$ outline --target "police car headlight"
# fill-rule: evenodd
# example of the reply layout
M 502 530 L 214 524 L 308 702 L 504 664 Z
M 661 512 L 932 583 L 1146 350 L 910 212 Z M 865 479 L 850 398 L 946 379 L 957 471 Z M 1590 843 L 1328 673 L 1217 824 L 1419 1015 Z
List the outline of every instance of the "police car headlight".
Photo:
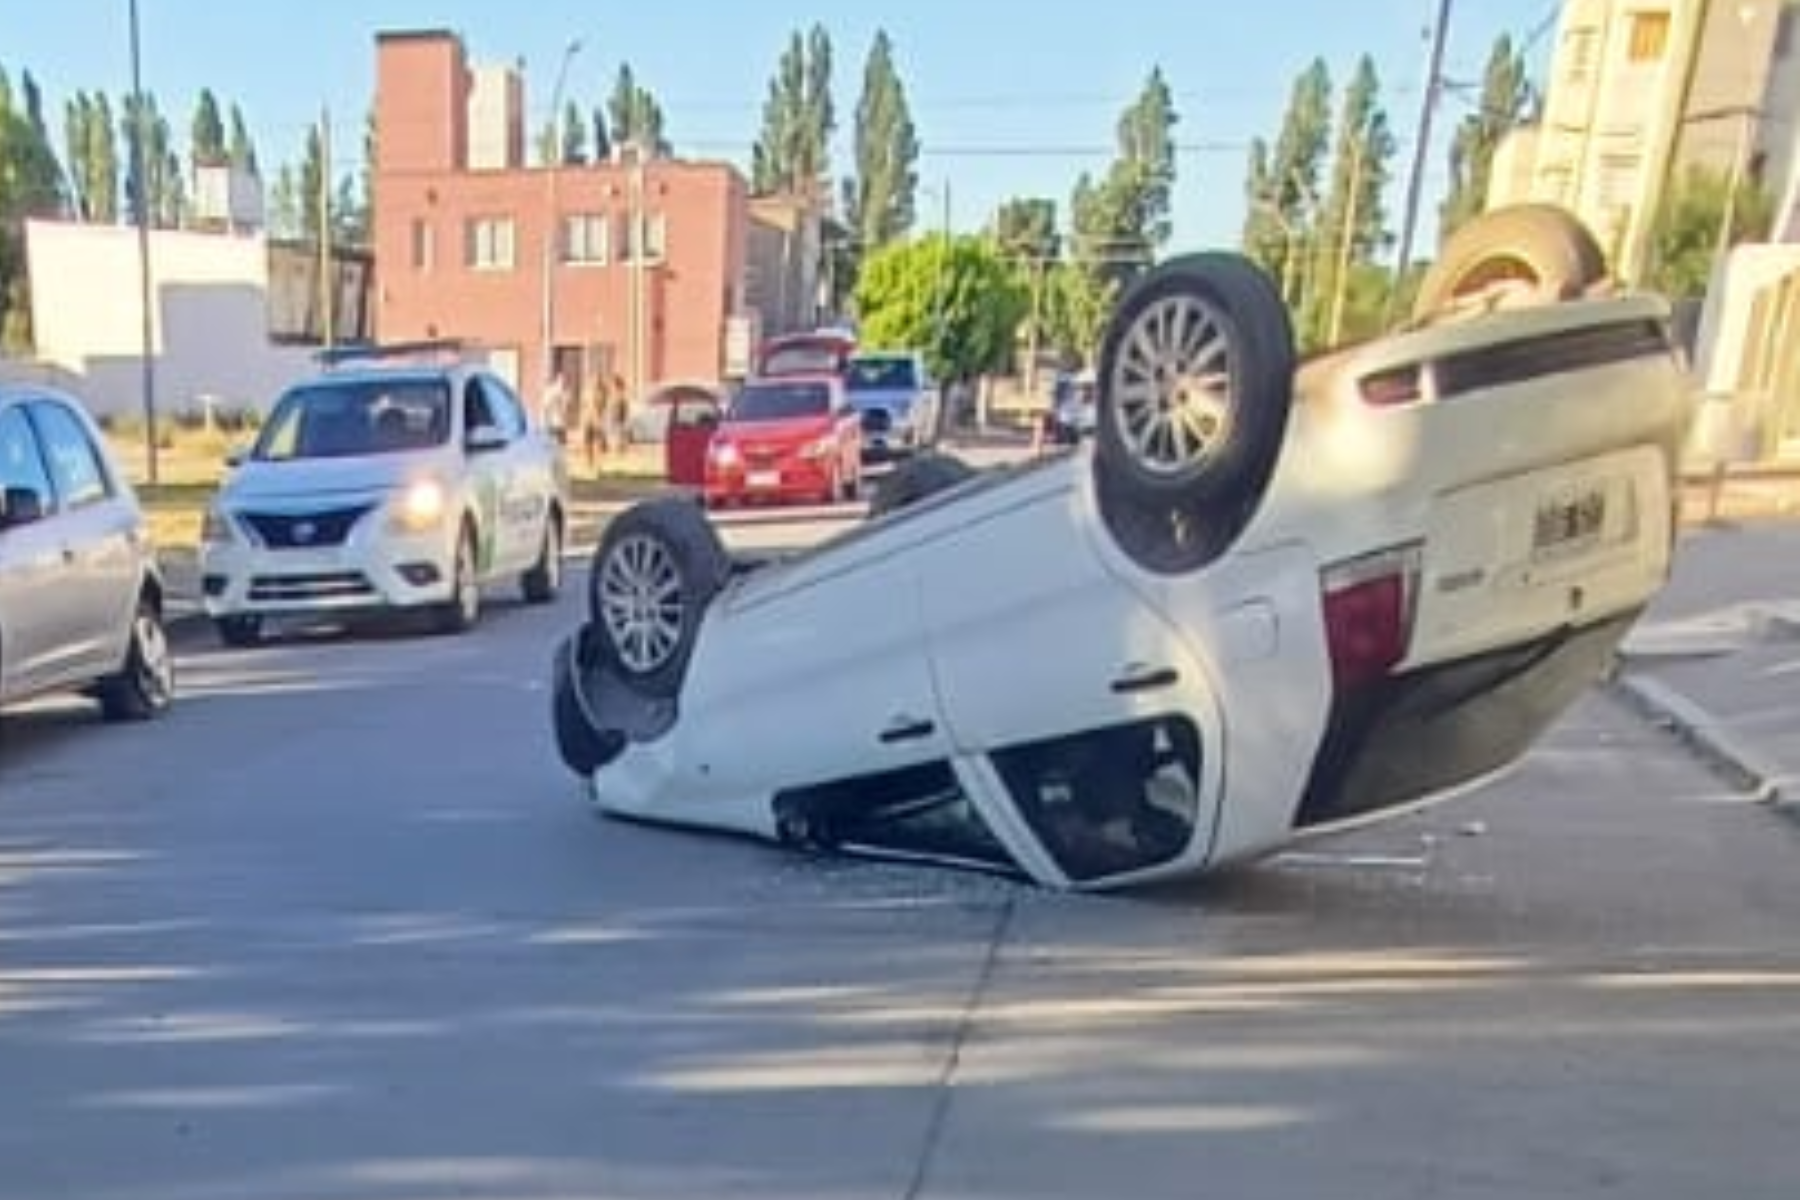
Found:
M 202 544 L 220 544 L 227 543 L 236 540 L 232 522 L 221 507 L 214 504 L 209 506 L 204 514 L 200 538 Z
M 436 527 L 443 521 L 447 508 L 446 494 L 441 483 L 433 478 L 414 482 L 400 493 L 392 507 L 390 524 L 404 532 L 426 532 Z

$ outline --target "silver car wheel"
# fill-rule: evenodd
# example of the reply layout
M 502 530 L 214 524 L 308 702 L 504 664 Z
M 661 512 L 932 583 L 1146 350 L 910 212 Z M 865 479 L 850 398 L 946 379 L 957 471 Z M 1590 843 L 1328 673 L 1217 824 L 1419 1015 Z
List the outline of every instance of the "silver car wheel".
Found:
M 1170 296 L 1147 308 L 1126 334 L 1110 385 L 1115 397 L 1122 441 L 1143 469 L 1157 476 L 1176 476 L 1196 469 L 1229 439 L 1234 415 L 1231 336 L 1221 314 L 1210 304 L 1196 296 Z
M 655 671 L 671 660 L 680 647 L 684 622 L 684 599 L 679 568 L 663 540 L 640 534 L 621 540 L 602 564 L 599 594 L 600 618 L 623 666 L 639 675 Z
M 147 707 L 154 711 L 164 709 L 172 703 L 175 685 L 174 659 L 165 630 L 155 613 L 141 610 L 135 619 L 133 633 L 137 654 L 136 664 L 140 688 Z

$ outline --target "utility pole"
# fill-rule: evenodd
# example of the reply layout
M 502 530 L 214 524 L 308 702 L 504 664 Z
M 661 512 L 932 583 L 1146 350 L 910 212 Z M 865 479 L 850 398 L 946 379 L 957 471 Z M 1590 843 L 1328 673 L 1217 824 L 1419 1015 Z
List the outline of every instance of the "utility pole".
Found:
M 1433 29 L 1417 135 L 1410 167 L 1403 220 L 1395 268 L 1395 282 L 1389 299 L 1389 318 L 1391 322 L 1400 290 L 1411 264 L 1424 176 L 1430 148 L 1435 111 L 1441 97 L 1443 62 L 1447 45 L 1453 0 L 1438 0 L 1437 16 Z
M 149 231 L 150 207 L 145 147 L 147 135 L 145 96 L 142 88 L 140 27 L 137 0 L 130 0 L 129 13 L 133 114 L 131 156 L 135 190 L 134 199 L 140 276 L 142 401 L 145 425 L 147 478 L 152 486 L 159 484 L 159 466 L 155 366 L 155 319 Z
M 321 345 L 330 350 L 335 343 L 334 282 L 332 232 L 331 182 L 332 178 L 331 127 L 328 107 L 321 107 L 320 128 L 321 167 L 317 203 L 319 238 L 319 299 L 321 318 Z
M 582 46 L 580 39 L 572 39 L 565 46 L 556 77 L 551 99 L 549 133 L 545 143 L 545 197 L 540 265 L 541 385 L 546 388 L 556 372 L 554 341 L 555 309 L 555 263 L 558 234 L 557 190 L 562 161 L 562 103 L 569 67 Z

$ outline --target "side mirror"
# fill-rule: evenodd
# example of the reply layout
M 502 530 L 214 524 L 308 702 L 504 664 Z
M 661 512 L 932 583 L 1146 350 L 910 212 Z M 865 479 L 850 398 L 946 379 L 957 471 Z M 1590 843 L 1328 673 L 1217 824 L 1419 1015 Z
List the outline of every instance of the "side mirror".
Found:
M 466 449 L 472 454 L 489 453 L 503 449 L 509 444 L 503 431 L 496 426 L 482 425 L 474 428 L 468 432 L 465 442 Z
M 242 466 L 250 458 L 250 446 L 239 445 L 230 448 L 225 452 L 224 461 L 227 468 L 234 469 Z
M 43 519 L 45 515 L 45 498 L 33 488 L 9 486 L 0 495 L 0 530 L 31 524 Z

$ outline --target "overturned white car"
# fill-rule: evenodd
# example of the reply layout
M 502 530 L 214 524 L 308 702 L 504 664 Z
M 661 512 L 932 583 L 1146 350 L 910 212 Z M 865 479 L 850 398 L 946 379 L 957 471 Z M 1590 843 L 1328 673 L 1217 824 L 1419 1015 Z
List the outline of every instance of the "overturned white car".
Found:
M 1178 876 L 1267 853 L 1300 836 L 1437 798 L 1505 767 L 1609 668 L 1618 641 L 1667 576 L 1674 537 L 1673 469 L 1692 406 L 1659 298 L 1613 293 L 1591 236 L 1558 209 L 1507 209 L 1465 228 L 1434 269 L 1408 329 L 1297 365 L 1285 308 L 1264 274 L 1236 255 L 1204 254 L 1167 261 L 1128 291 L 1103 339 L 1095 442 L 1074 454 L 973 474 L 931 457 L 903 468 L 872 520 L 810 552 L 755 568 L 733 563 L 696 503 L 670 496 L 629 509 L 607 528 L 592 566 L 589 621 L 557 653 L 553 713 L 560 752 L 606 813 L 832 848 L 1013 869 L 1052 887 L 1110 887 Z

